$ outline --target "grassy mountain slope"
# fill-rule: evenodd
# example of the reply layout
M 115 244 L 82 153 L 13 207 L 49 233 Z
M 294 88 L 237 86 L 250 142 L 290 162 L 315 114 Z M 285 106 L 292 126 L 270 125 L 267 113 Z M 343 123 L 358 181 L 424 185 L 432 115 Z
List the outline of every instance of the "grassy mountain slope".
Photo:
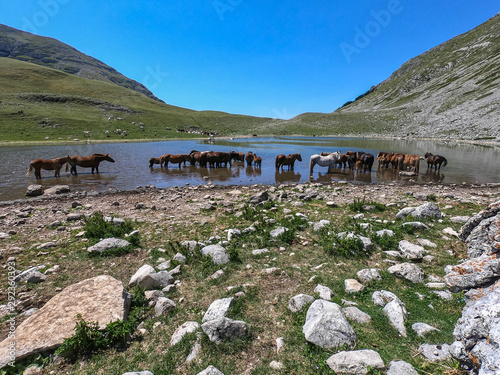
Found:
M 152 99 L 140 93 L 109 82 L 85 79 L 58 70 L 8 58 L 0 58 L 0 127 L 2 131 L 1 140 L 18 141 L 28 141 L 51 140 L 83 138 L 83 131 L 90 131 L 91 139 L 108 139 L 105 134 L 107 129 L 111 134 L 110 141 L 120 137 L 113 131 L 118 128 L 127 131 L 129 139 L 143 139 L 180 137 L 191 135 L 176 132 L 177 128 L 187 129 L 192 126 L 204 131 L 216 131 L 223 135 L 250 134 L 253 128 L 259 125 L 273 123 L 270 119 L 236 115 L 212 111 L 195 111 L 169 105 Z M 146 124 L 144 131 L 139 126 L 141 122 Z
M 85 78 L 102 81 L 108 81 L 121 86 L 140 92 L 149 97 L 159 101 L 145 86 L 138 82 L 124 76 L 113 68 L 96 59 L 81 52 L 70 46 L 52 38 L 44 37 L 35 35 L 0 24 L 0 57 L 7 57 L 40 65 L 56 69 Z
M 331 114 L 303 114 L 289 121 L 296 126 L 311 126 L 321 128 L 330 128 L 333 133 L 358 133 L 403 135 L 413 135 L 421 137 L 480 138 L 496 138 L 500 132 L 500 105 L 500 15 L 497 15 L 476 28 L 452 39 L 406 62 L 385 81 L 372 88 L 369 92 Z

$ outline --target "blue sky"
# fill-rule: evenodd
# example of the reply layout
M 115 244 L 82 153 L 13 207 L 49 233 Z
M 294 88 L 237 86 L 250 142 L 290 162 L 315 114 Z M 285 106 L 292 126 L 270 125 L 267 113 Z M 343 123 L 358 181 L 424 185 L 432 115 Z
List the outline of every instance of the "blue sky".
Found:
M 362 1 L 318 0 L 309 2 L 293 0 L 285 1 L 253 0 L 156 0 L 97 1 L 93 0 L 0 0 L 0 23 L 36 34 L 55 38 L 115 68 L 123 74 L 144 84 L 166 103 L 197 110 L 218 110 L 232 113 L 279 118 L 289 118 L 304 112 L 331 112 L 385 79 L 405 61 L 484 22 L 500 11 L 499 0 L 472 1 L 468 0 L 386 0 Z

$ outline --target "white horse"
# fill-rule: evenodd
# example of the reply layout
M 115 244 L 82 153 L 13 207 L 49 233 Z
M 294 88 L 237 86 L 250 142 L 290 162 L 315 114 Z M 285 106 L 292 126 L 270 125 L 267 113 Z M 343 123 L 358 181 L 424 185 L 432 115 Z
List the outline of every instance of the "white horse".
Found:
M 327 166 L 329 171 L 331 169 L 330 168 L 335 166 L 339 160 L 341 155 L 340 151 L 338 151 L 325 156 L 323 156 L 319 154 L 316 154 L 311 156 L 309 166 L 310 172 L 312 175 L 314 165 L 318 164 L 320 166 L 325 167 Z

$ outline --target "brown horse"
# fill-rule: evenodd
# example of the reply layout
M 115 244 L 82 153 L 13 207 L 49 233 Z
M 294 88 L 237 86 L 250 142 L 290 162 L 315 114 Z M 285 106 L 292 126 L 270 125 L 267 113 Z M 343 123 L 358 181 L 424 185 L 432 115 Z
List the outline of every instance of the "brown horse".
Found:
M 245 159 L 246 161 L 248 166 L 251 166 L 254 159 L 253 157 L 253 153 L 250 151 L 245 155 Z
M 31 161 L 26 176 L 30 176 L 34 168 L 35 172 L 35 176 L 37 179 L 41 179 L 41 169 L 48 170 L 55 170 L 55 177 L 60 177 L 60 171 L 63 166 L 67 163 L 69 163 L 73 169 L 74 163 L 69 155 L 68 156 L 46 160 L 47 159 L 38 159 Z
M 174 154 L 176 155 L 169 154 L 165 154 L 167 155 L 163 155 L 160 159 L 160 165 L 164 164 L 166 168 L 168 168 L 168 164 L 169 162 L 173 164 L 178 164 L 179 168 L 180 168 L 182 163 L 186 164 L 188 160 L 191 164 L 191 155 L 189 154 Z
M 447 159 L 440 155 L 434 155 L 431 153 L 426 153 L 425 156 L 427 163 L 427 167 L 432 169 L 433 165 L 435 170 L 440 170 L 441 166 L 441 164 L 444 168 L 447 164 Z
M 405 156 L 403 164 L 405 169 L 409 168 L 415 173 L 419 173 L 419 170 L 420 156 L 416 155 L 411 155 L 407 154 Z
M 294 153 L 296 154 L 288 154 L 290 155 L 286 156 L 283 154 L 277 155 L 275 163 L 276 169 L 279 169 L 281 166 L 281 170 L 283 170 L 285 164 L 286 165 L 288 166 L 288 170 L 294 170 L 294 164 L 296 160 L 301 161 L 302 161 L 301 155 L 298 153 Z
M 230 150 L 231 159 L 234 160 L 242 162 L 244 162 L 245 158 L 245 154 L 243 152 L 231 151 Z
M 206 168 L 207 164 L 207 155 L 210 151 L 205 151 L 201 152 L 196 150 L 193 150 L 190 152 L 191 164 L 194 165 L 198 162 L 200 166 Z
M 254 156 L 254 163 L 256 167 L 261 168 L 262 158 L 258 156 L 255 153 Z
M 161 166 L 161 162 L 160 158 L 156 158 L 152 157 L 151 159 L 150 157 L 149 164 L 149 168 L 153 168 L 154 164 L 160 164 Z
M 93 175 L 95 170 L 97 174 L 100 171 L 98 170 L 100 162 L 104 161 L 108 161 L 113 163 L 116 161 L 108 155 L 110 154 L 103 154 L 97 153 L 85 157 L 79 156 L 72 156 L 71 159 L 73 163 L 71 163 L 71 173 L 77 175 L 76 165 L 77 166 L 86 168 L 90 168 Z
M 227 167 L 227 163 L 231 168 L 231 161 L 232 159 L 230 153 L 226 152 L 211 152 L 207 153 L 207 161 L 210 167 L 213 168 L 213 167 L 218 168 L 222 167 L 222 163 L 224 163 L 224 167 Z

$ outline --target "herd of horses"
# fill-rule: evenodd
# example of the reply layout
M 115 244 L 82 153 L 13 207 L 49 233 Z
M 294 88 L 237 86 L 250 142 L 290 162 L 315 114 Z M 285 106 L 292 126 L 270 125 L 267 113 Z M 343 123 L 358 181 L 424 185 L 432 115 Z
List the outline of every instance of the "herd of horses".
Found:
M 262 157 L 250 151 L 246 153 L 234 151 L 226 152 L 203 151 L 193 150 L 188 154 L 165 154 L 157 158 L 150 158 L 148 167 L 153 168 L 155 164 L 168 168 L 169 163 L 176 164 L 180 167 L 188 162 L 192 165 L 198 165 L 203 168 L 215 168 L 230 167 L 233 161 L 243 162 L 260 169 L 262 164 Z M 27 177 L 34 171 L 36 179 L 41 179 L 41 169 L 55 171 L 55 177 L 59 177 L 61 168 L 65 166 L 67 172 L 69 167 L 71 174 L 77 174 L 76 167 L 91 168 L 91 172 L 99 173 L 99 164 L 103 161 L 116 162 L 107 154 L 96 153 L 88 156 L 66 156 L 48 160 L 42 159 L 37 159 L 30 162 Z M 361 172 L 371 172 L 376 157 L 371 153 L 363 151 L 348 151 L 344 154 L 338 151 L 332 153 L 328 152 L 312 155 L 309 162 L 309 171 L 312 175 L 314 166 L 328 167 L 329 173 L 332 168 L 347 168 Z M 426 153 L 425 157 L 401 153 L 379 152 L 377 156 L 378 170 L 384 168 L 418 174 L 421 160 L 426 160 L 428 169 L 438 170 L 447 165 L 447 160 L 443 156 Z M 285 166 L 289 171 L 294 169 L 295 161 L 303 161 L 300 153 L 286 155 L 282 154 L 276 156 L 275 167 L 277 171 L 283 171 Z
M 29 176 L 34 169 L 36 179 L 41 179 L 41 169 L 48 170 L 55 170 L 55 177 L 60 177 L 60 171 L 64 165 L 66 168 L 67 172 L 69 165 L 71 174 L 77 175 L 76 167 L 78 166 L 91 169 L 93 175 L 94 171 L 99 174 L 99 164 L 103 161 L 115 162 L 115 160 L 108 155 L 110 154 L 102 154 L 98 153 L 87 156 L 68 156 L 51 159 L 37 159 L 30 162 L 28 171 L 26 175 Z

